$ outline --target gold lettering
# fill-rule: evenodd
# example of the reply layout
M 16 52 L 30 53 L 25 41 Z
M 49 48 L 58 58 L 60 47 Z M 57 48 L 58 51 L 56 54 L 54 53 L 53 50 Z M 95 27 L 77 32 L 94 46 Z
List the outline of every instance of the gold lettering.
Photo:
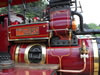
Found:
M 16 36 L 23 36 L 30 35 L 34 35 L 39 34 L 39 27 L 28 27 L 26 28 L 27 27 L 23 28 L 16 29 Z

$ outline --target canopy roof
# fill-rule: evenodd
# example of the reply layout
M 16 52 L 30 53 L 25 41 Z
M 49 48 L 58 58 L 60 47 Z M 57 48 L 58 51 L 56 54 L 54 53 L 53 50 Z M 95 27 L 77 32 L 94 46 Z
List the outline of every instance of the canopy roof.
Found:
M 40 0 L 12 0 L 11 6 L 12 5 L 16 5 L 24 3 L 22 2 L 25 1 L 25 3 L 33 2 L 38 1 Z M 0 7 L 4 7 L 8 6 L 8 0 L 0 0 Z

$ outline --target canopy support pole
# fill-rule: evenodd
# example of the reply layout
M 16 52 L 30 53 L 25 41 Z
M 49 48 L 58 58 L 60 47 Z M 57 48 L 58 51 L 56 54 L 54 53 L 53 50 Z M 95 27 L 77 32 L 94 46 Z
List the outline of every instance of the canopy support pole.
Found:
M 21 0 L 23 1 L 24 13 L 24 23 L 27 23 L 25 22 L 26 20 L 26 5 L 25 0 Z
M 10 9 L 12 1 L 13 0 L 8 0 L 8 27 L 10 24 Z

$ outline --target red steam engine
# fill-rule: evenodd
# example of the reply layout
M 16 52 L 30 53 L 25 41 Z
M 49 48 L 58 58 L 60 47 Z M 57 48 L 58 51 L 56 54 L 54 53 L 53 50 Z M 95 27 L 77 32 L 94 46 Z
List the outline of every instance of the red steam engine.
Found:
M 99 34 L 100 30 L 85 30 L 83 24 L 83 16 L 79 13 L 77 11 L 77 2 L 73 0 L 50 0 L 46 10 L 45 17 L 44 21 L 40 21 L 31 23 L 25 23 L 25 16 L 23 16 L 19 14 L 16 15 L 16 18 L 14 18 L 14 15 L 12 16 L 10 11 L 10 6 L 25 3 L 33 2 L 39 0 L 2 0 L 4 1 L 0 1 L 0 7 L 3 7 L 8 6 L 8 15 L 1 15 L 0 18 L 0 75 L 70 75 L 99 75 L 100 71 L 100 63 L 99 65 L 100 59 L 100 39 L 98 38 L 90 38 L 92 37 L 86 38 L 81 38 L 77 36 L 88 34 Z M 78 16 L 80 21 L 80 27 L 78 31 L 75 21 L 74 15 Z M 71 11 L 71 7 L 74 3 L 75 5 L 75 11 Z M 20 17 L 20 20 L 16 20 L 19 19 Z M 13 18 L 12 20 L 11 17 Z M 22 20 L 23 22 L 20 21 Z

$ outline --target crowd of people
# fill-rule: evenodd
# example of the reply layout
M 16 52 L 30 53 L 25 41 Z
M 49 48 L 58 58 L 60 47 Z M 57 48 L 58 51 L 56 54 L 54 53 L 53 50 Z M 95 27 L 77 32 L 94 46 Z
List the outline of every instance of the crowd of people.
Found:
M 11 25 L 21 24 L 24 23 L 24 18 L 25 19 L 25 23 L 32 23 L 36 22 L 43 21 L 43 18 L 38 17 L 28 18 L 24 17 L 26 18 L 21 17 L 23 16 L 18 16 L 18 15 L 15 11 L 11 10 L 10 13 L 10 17 Z

